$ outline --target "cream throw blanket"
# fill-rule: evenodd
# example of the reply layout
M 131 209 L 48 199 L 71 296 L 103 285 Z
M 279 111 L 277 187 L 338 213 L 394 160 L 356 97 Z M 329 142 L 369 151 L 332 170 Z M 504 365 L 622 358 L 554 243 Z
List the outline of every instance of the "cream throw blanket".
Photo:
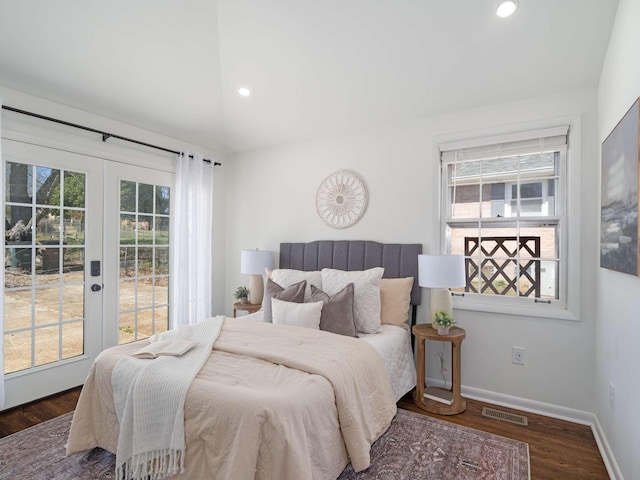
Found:
M 187 339 L 196 342 L 196 346 L 180 357 L 162 356 L 152 360 L 135 358 L 130 356 L 122 358 L 114 368 L 111 380 L 114 394 L 114 402 L 120 426 L 116 457 L 116 475 L 119 480 L 134 480 L 161 479 L 184 471 L 185 453 L 186 448 L 184 430 L 184 404 L 187 391 L 192 381 L 211 354 L 212 346 L 220 332 L 225 319 L 222 315 L 193 325 L 181 326 L 176 329 L 150 338 L 150 342 L 177 339 Z

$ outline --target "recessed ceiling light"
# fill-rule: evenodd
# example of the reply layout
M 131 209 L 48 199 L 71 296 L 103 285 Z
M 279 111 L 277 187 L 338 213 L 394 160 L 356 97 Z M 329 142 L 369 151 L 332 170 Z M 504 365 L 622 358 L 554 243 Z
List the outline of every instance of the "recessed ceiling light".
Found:
M 243 97 L 249 97 L 251 94 L 251 92 L 249 88 L 245 87 L 241 87 L 239 88 L 238 89 L 238 94 Z
M 518 4 L 516 0 L 506 0 L 500 2 L 496 10 L 496 14 L 500 17 L 507 17 L 513 14 L 517 8 Z

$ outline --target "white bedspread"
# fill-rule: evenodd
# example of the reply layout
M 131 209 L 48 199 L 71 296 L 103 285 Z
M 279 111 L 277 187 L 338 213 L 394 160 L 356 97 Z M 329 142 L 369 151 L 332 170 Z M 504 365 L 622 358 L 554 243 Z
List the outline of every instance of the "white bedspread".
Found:
M 144 480 L 151 477 L 155 479 L 177 474 L 184 471 L 186 445 L 184 435 L 184 404 L 187 391 L 195 377 L 211 354 L 212 346 L 219 335 L 224 321 L 223 315 L 194 325 L 180 326 L 176 329 L 154 337 L 150 341 L 182 339 L 195 341 L 196 345 L 181 357 L 161 356 L 155 359 L 141 359 L 125 355 L 114 367 L 111 379 L 114 395 L 114 403 L 120 426 L 116 457 L 116 475 L 119 480 Z
M 416 383 L 416 372 L 414 356 L 411 346 L 411 337 L 407 329 L 393 325 L 382 324 L 380 332 L 372 334 L 359 334 L 360 338 L 368 343 L 380 354 L 390 379 L 392 392 L 396 402 L 400 400 L 404 395 L 415 387 Z
M 396 402 L 416 386 L 416 374 L 415 359 L 411 344 L 411 338 L 408 325 L 405 329 L 394 325 L 382 324 L 380 329 L 377 333 L 369 334 L 358 334 L 359 338 L 370 344 L 380 354 L 390 379 L 392 393 Z M 246 320 L 264 321 L 263 312 L 259 311 L 252 314 L 241 317 Z
M 369 466 L 369 447 L 388 427 L 396 410 L 385 367 L 374 349 L 357 339 L 302 328 L 259 324 L 248 321 L 227 319 L 210 357 L 191 384 L 185 402 L 186 471 L 176 476 L 176 480 L 200 480 L 208 478 L 271 480 L 334 480 L 348 463 L 348 452 L 356 472 Z M 82 390 L 73 420 L 67 447 L 68 454 L 99 446 L 113 452 L 116 448 L 119 431 L 110 379 L 112 370 L 119 359 L 140 348 L 141 344 L 129 344 L 106 350 L 97 359 Z

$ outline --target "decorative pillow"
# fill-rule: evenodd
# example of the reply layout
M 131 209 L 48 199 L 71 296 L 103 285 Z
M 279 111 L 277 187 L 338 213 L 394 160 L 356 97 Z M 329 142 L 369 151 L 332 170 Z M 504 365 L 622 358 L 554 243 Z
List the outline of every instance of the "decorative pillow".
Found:
M 272 301 L 272 306 L 273 324 L 280 324 L 297 326 L 315 329 L 319 329 L 321 318 L 321 314 L 323 307 L 323 301 L 307 303 L 301 303 L 289 302 L 273 298 Z
M 273 269 L 270 277 L 273 281 L 286 288 L 286 287 L 304 280 L 307 284 L 305 294 L 305 302 L 309 302 L 311 295 L 311 285 L 314 285 L 318 288 L 322 289 L 322 280 L 320 271 L 304 271 L 289 269 Z
M 285 288 L 279 285 L 270 279 L 267 279 L 267 283 L 265 287 L 265 291 L 263 304 L 264 318 L 264 322 L 272 322 L 272 299 L 275 298 L 281 300 L 298 303 L 303 303 L 304 299 L 304 294 L 306 285 L 306 281 L 303 281 Z
M 311 301 L 322 301 L 323 305 L 320 322 L 320 330 L 328 331 L 334 333 L 354 337 L 356 336 L 356 331 L 353 313 L 354 289 L 354 284 L 350 283 L 334 295 L 330 296 L 315 286 L 311 284 Z
M 411 292 L 414 280 L 412 276 L 404 278 L 382 279 L 380 285 L 381 311 L 381 323 L 394 325 L 402 327 L 406 327 L 409 317 L 409 312 L 411 296 Z
M 346 271 L 331 269 L 325 269 L 321 270 L 322 276 L 323 291 L 329 295 L 333 295 L 337 293 L 349 283 L 354 283 L 354 318 L 357 332 L 364 333 L 374 333 L 379 330 L 381 324 L 380 319 L 380 281 L 384 272 L 384 268 L 380 267 L 376 267 L 371 269 L 363 271 Z

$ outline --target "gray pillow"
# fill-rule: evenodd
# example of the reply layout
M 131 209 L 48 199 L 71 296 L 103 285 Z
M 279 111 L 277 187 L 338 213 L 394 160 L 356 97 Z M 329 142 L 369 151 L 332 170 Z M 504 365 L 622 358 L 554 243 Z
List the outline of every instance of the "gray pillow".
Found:
M 268 278 L 265 289 L 263 305 L 264 319 L 265 322 L 272 322 L 272 304 L 271 299 L 274 298 L 285 301 L 299 303 L 304 303 L 304 297 L 306 285 L 306 280 L 292 285 L 286 288 L 282 287 Z
M 347 336 L 356 337 L 356 331 L 353 308 L 354 302 L 354 283 L 349 283 L 341 290 L 331 296 L 311 284 L 311 302 L 323 301 L 323 307 L 321 312 L 320 329 L 326 331 Z

